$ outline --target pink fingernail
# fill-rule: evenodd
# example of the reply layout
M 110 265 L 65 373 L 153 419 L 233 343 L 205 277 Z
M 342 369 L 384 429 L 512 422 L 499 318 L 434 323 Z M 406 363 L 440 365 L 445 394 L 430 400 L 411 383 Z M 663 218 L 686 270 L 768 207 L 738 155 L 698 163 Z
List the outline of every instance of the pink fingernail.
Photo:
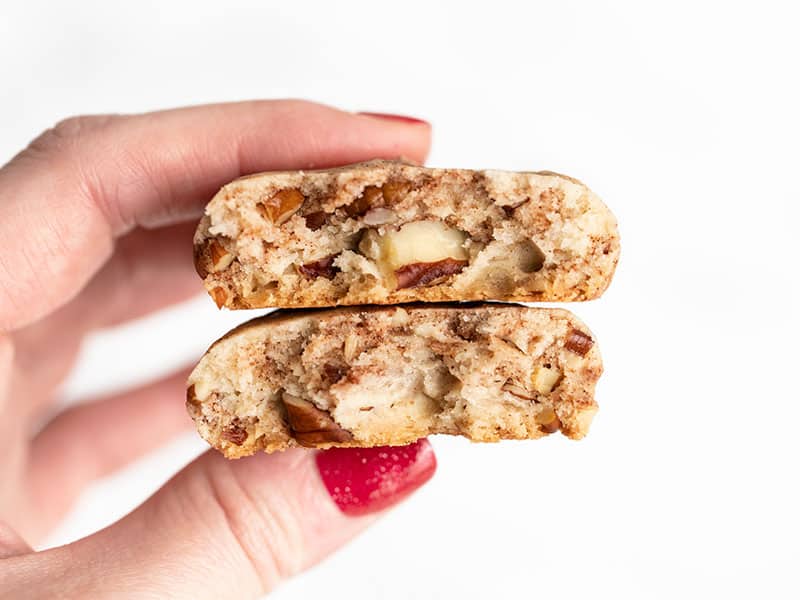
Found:
M 336 448 L 319 452 L 316 457 L 318 468 L 323 482 L 335 503 L 343 513 L 353 516 L 363 515 L 379 511 L 394 505 L 412 493 L 431 478 L 436 468 L 436 458 L 430 443 L 424 438 L 410 445 L 397 447 L 357 448 Z
M 364 112 L 359 112 L 358 114 L 380 119 L 403 122 L 410 124 L 429 124 L 426 120 L 404 115 L 384 113 Z

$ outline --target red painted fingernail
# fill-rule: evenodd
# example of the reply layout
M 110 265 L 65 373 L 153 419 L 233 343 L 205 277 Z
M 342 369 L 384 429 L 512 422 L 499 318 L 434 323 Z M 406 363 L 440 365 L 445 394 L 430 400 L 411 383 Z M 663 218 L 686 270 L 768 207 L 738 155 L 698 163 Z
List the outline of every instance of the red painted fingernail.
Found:
M 424 438 L 410 445 L 398 447 L 358 448 L 336 448 L 319 452 L 316 457 L 318 469 L 325 486 L 336 504 L 343 513 L 354 516 L 367 514 L 385 509 L 405 498 L 431 478 L 436 468 L 436 458 L 430 443 Z
M 375 118 L 402 122 L 410 124 L 428 124 L 428 122 L 422 119 L 404 115 L 380 113 L 366 112 L 360 112 L 358 114 Z

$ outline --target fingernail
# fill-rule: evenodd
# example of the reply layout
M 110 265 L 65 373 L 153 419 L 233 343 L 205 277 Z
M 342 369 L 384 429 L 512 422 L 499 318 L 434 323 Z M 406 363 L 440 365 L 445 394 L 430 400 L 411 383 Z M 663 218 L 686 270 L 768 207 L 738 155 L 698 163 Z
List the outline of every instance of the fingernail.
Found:
M 422 119 L 404 115 L 382 113 L 366 112 L 360 112 L 357 114 L 375 118 L 393 121 L 397 121 L 409 124 L 429 124 L 428 122 Z
M 323 482 L 332 498 L 342 512 L 352 516 L 364 515 L 382 510 L 397 503 L 412 493 L 431 478 L 436 468 L 436 458 L 430 443 L 424 438 L 410 445 L 397 447 L 357 448 L 335 448 L 320 452 L 316 455 L 317 465 Z

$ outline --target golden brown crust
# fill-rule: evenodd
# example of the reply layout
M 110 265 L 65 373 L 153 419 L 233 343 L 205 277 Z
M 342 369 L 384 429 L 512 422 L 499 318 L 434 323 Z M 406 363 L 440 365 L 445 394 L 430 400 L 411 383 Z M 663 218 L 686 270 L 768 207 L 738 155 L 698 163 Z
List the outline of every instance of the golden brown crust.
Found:
M 230 459 L 263 450 L 269 452 L 299 445 L 312 447 L 400 445 L 433 433 L 462 435 L 474 441 L 535 438 L 557 431 L 576 439 L 585 435 L 596 408 L 592 390 L 603 369 L 599 353 L 588 328 L 567 311 L 497 303 L 353 307 L 325 310 L 277 311 L 237 327 L 211 346 L 190 377 L 186 405 L 202 436 Z M 579 331 L 580 344 L 573 345 Z
M 262 173 L 239 179 L 223 187 L 209 204 L 195 236 L 195 266 L 206 287 L 218 305 L 233 309 L 273 307 L 312 307 L 463 300 L 563 301 L 586 300 L 598 297 L 608 286 L 619 256 L 619 241 L 616 222 L 604 204 L 578 180 L 547 171 L 523 173 L 426 168 L 392 161 L 376 161 L 320 171 Z M 357 245 L 366 230 L 388 231 L 419 220 L 438 221 L 465 234 L 470 255 L 465 268 L 413 287 L 398 288 L 396 278 L 386 276 L 374 259 L 364 255 Z M 510 259 L 523 246 L 541 254 L 543 264 L 527 271 Z

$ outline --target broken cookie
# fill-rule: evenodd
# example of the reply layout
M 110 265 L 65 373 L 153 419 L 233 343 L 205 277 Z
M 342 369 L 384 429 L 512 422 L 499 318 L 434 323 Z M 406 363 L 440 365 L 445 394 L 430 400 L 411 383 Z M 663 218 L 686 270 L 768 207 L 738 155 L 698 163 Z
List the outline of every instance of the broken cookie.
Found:
M 464 300 L 575 301 L 597 298 L 608 286 L 618 260 L 619 242 L 615 218 L 597 196 L 575 179 L 549 172 L 523 173 L 426 168 L 393 161 L 375 161 L 328 170 L 261 173 L 238 179 L 223 187 L 207 206 L 194 238 L 196 268 L 217 305 L 230 308 L 303 307 Z
M 489 442 L 504 439 L 534 439 L 556 432 L 577 440 L 585 435 L 595 413 L 594 386 L 602 371 L 600 354 L 589 329 L 568 311 L 507 304 L 484 303 L 424 305 L 412 304 L 401 307 L 360 307 L 319 310 L 279 311 L 244 324 L 220 339 L 208 350 L 188 380 L 187 407 L 201 434 L 209 443 L 230 458 L 300 446 L 310 447 L 402 445 L 433 433 L 461 435 L 474 441 Z

